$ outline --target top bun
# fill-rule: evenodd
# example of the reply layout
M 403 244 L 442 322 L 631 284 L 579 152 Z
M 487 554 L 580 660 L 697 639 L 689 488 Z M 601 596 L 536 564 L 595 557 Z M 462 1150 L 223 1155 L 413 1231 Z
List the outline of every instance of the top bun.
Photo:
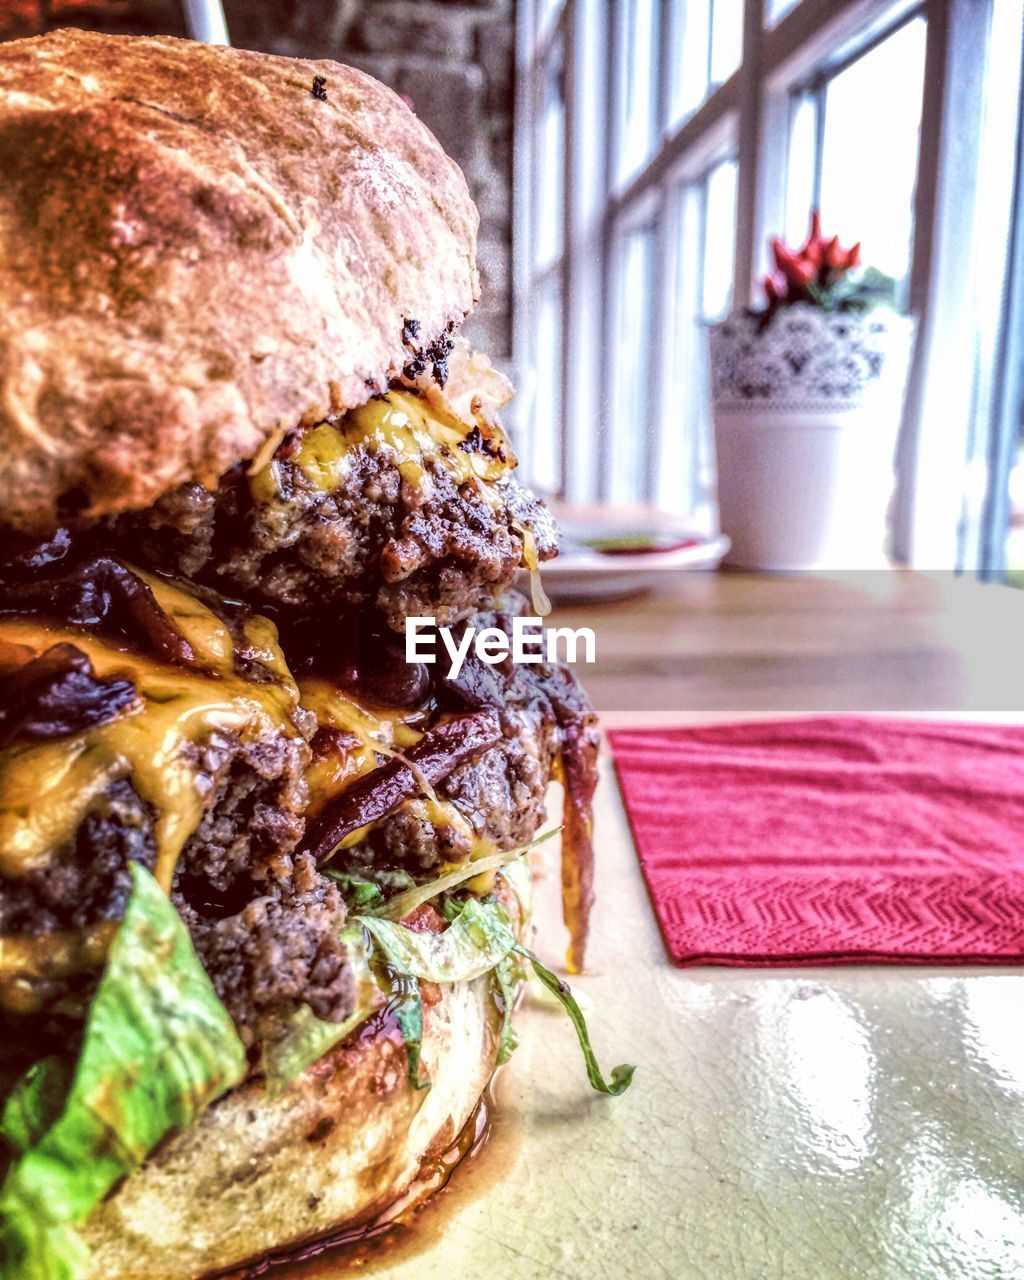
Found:
M 187 480 L 213 487 L 227 467 L 253 456 L 275 431 L 342 412 L 363 402 L 410 359 L 405 321 L 418 321 L 416 346 L 427 345 L 470 312 L 476 296 L 475 239 L 478 219 L 461 171 L 397 95 L 358 70 L 331 62 L 288 59 L 168 38 L 130 38 L 66 30 L 0 47 L 0 523 L 41 532 L 70 517 L 99 517 L 146 506 Z M 314 76 L 323 77 L 323 97 L 313 96 Z

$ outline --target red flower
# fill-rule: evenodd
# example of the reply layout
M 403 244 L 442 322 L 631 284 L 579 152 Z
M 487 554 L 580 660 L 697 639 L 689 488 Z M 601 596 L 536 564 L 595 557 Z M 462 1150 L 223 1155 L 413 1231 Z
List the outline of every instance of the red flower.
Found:
M 771 240 L 770 245 L 776 270 L 763 281 L 770 312 L 779 306 L 813 299 L 812 286 L 819 292 L 833 286 L 847 272 L 860 264 L 860 242 L 847 249 L 842 247 L 837 236 L 827 239 L 821 234 L 820 213 L 816 209 L 812 213 L 809 235 L 799 250 L 791 249 L 776 237 Z

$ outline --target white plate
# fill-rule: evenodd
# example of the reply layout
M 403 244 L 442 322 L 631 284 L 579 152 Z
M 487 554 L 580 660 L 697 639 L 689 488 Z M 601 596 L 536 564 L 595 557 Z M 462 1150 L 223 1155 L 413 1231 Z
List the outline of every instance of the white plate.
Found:
M 541 568 L 544 588 L 552 601 L 559 603 L 595 602 L 626 598 L 654 586 L 659 574 L 674 570 L 710 570 L 716 568 L 729 548 L 729 539 L 723 535 L 702 540 L 694 545 L 665 550 L 613 555 L 571 546 Z

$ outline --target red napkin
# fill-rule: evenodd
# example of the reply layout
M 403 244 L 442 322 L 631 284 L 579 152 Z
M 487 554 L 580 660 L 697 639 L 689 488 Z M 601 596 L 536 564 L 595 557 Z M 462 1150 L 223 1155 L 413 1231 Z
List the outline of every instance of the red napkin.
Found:
M 676 964 L 1009 963 L 1024 960 L 1024 727 L 849 717 L 610 732 L 618 774 L 647 884 L 668 950 Z

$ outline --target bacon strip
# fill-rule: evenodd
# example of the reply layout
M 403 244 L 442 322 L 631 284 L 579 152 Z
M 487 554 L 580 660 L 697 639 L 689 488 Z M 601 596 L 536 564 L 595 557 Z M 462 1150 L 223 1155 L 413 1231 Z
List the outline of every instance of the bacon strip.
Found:
M 392 813 L 405 801 L 419 795 L 423 779 L 432 786 L 439 784 L 457 768 L 496 744 L 501 736 L 499 724 L 492 714 L 481 712 L 457 717 L 435 727 L 405 753 L 405 758 L 417 767 L 415 772 L 402 761 L 394 759 L 361 778 L 329 804 L 307 830 L 301 850 L 311 852 L 318 862 L 326 860 L 346 837 L 363 826 L 379 821 Z

